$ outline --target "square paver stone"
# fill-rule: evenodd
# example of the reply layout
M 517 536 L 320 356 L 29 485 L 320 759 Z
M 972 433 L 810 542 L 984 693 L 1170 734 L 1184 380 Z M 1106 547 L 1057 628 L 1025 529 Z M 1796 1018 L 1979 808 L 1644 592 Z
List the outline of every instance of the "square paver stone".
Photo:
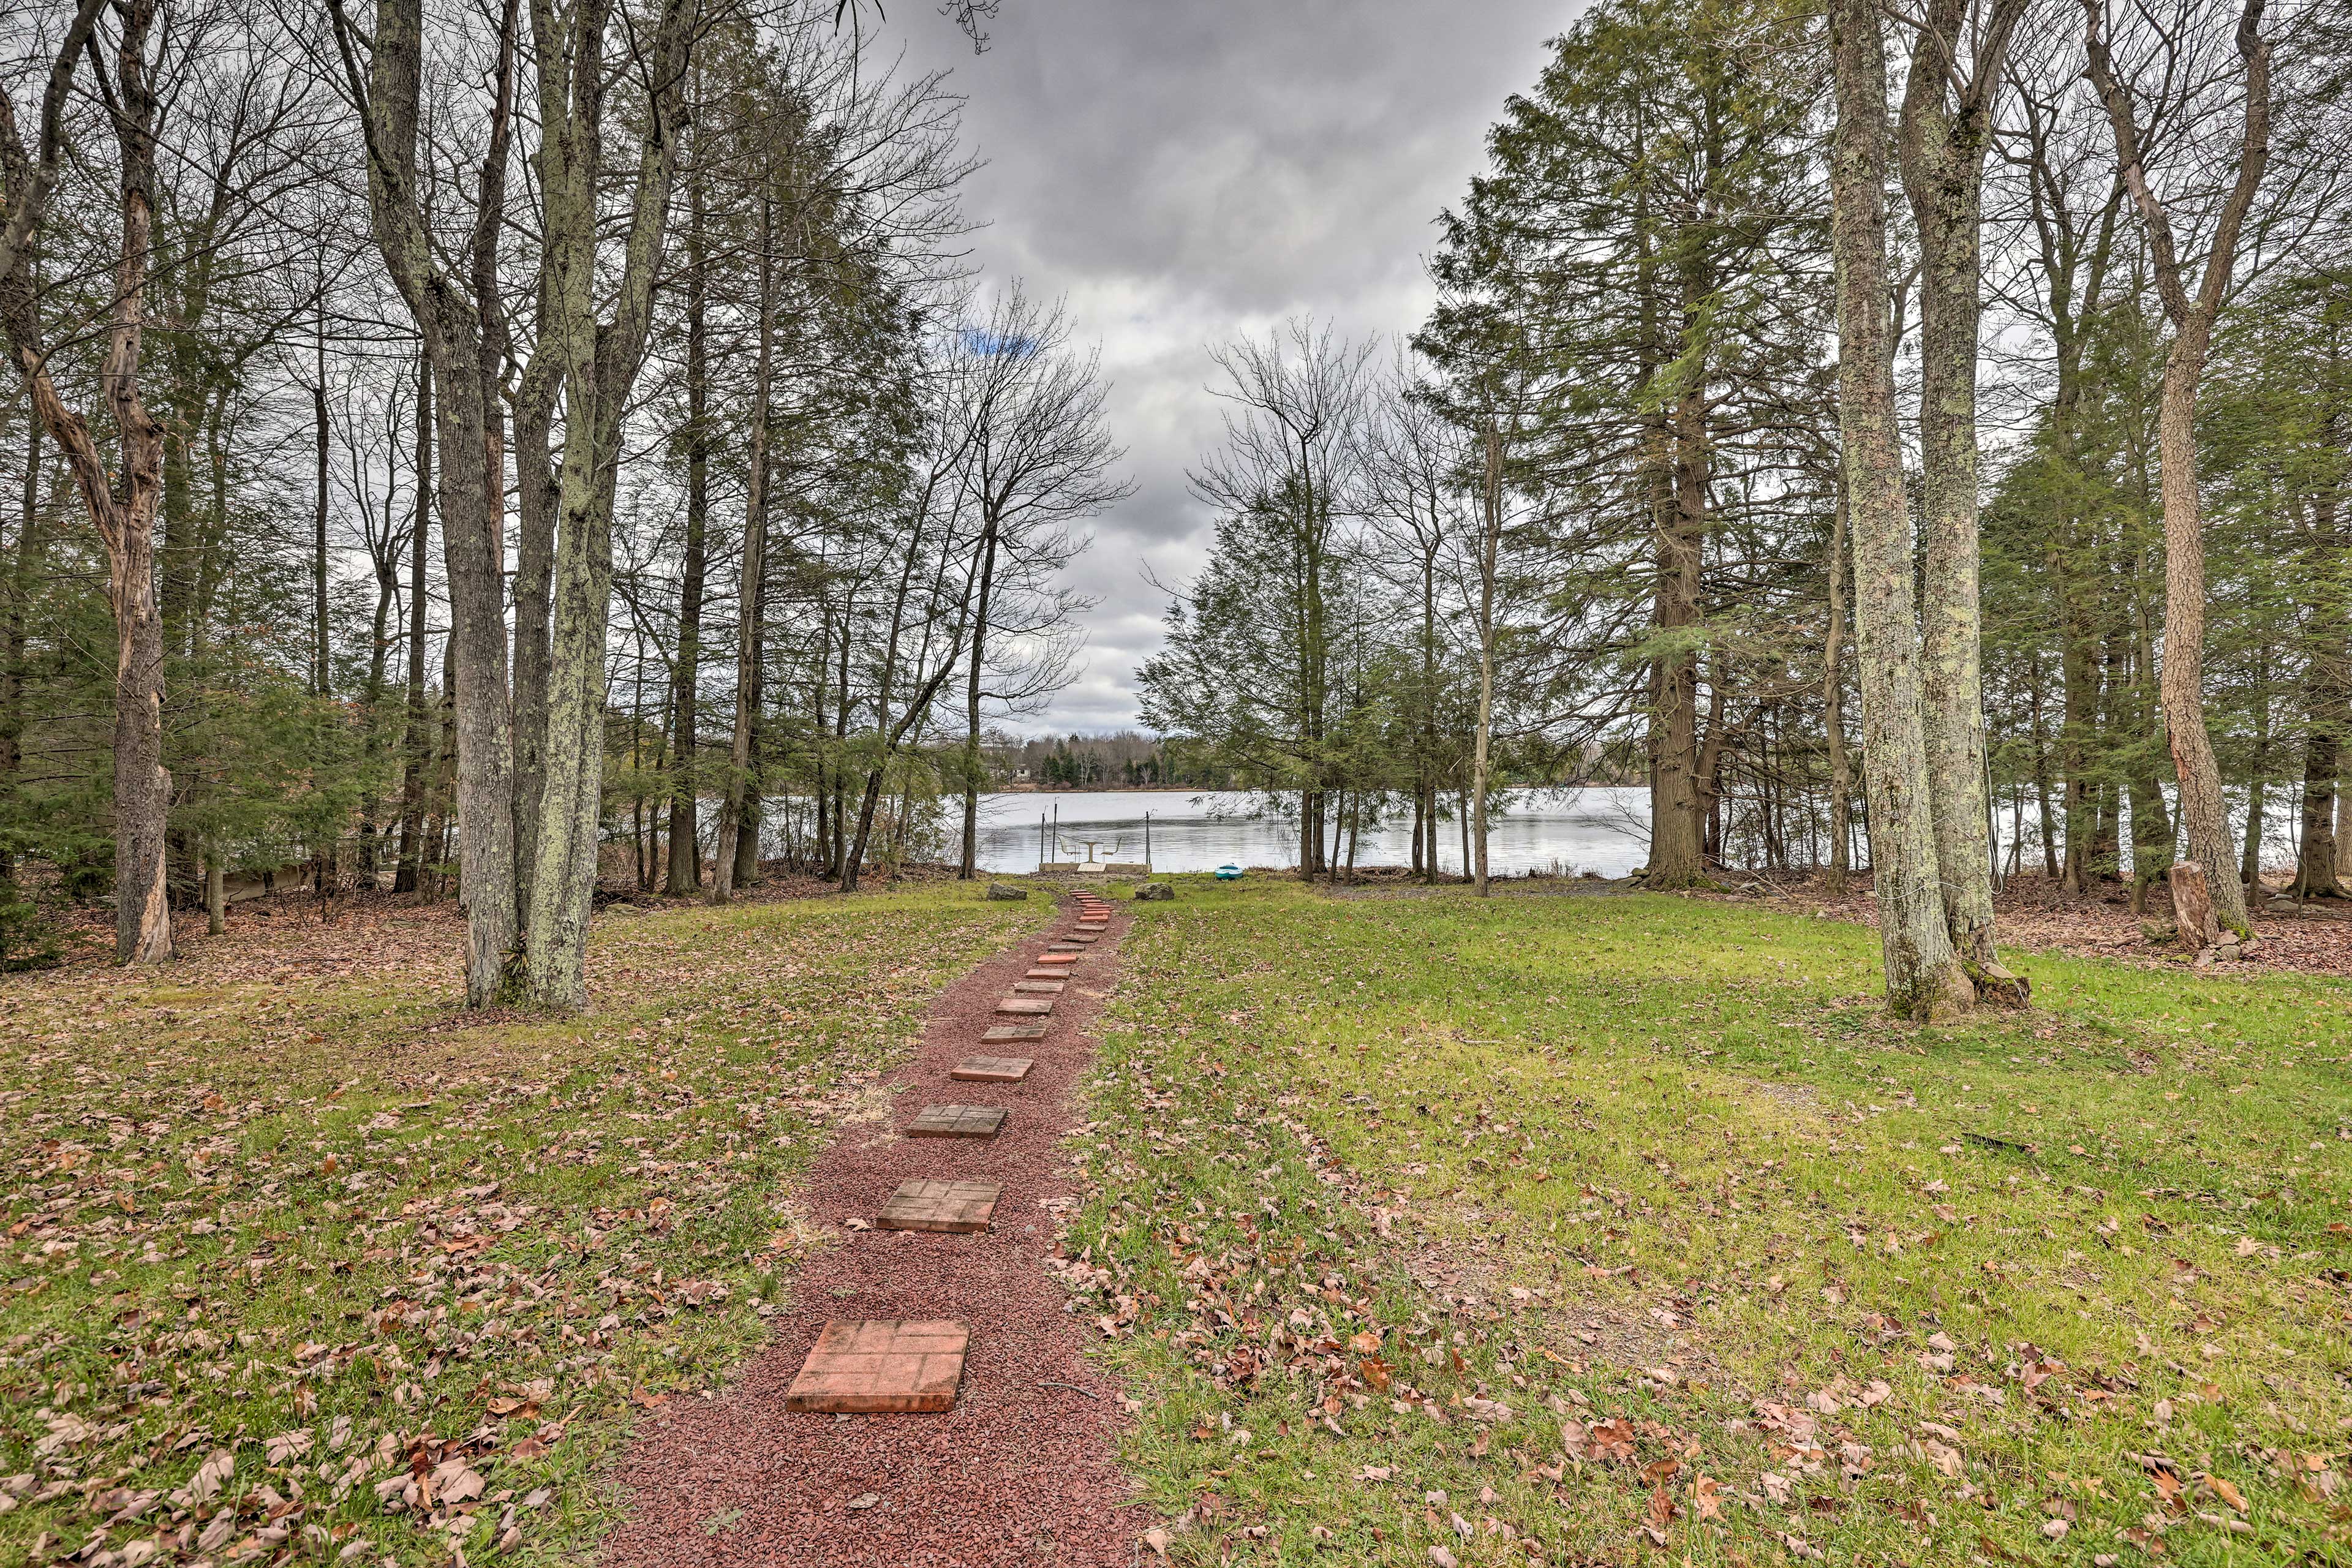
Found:
M 1072 951 L 1048 951 L 1038 955 L 1036 962 L 1043 963 L 1058 963 L 1065 964 L 1074 962 L 1077 954 Z
M 966 1325 L 948 1321 L 879 1321 L 828 1320 L 787 1394 L 786 1409 L 797 1412 L 860 1413 L 912 1413 L 946 1411 L 953 1406 L 970 1337 Z
M 1047 1032 L 1047 1026 L 1041 1024 L 993 1025 L 982 1035 L 982 1043 L 992 1044 L 1043 1040 Z
M 950 1104 L 926 1107 L 905 1129 L 908 1136 L 985 1138 L 995 1136 L 1008 1115 L 1003 1108 Z
M 969 1180 L 910 1180 L 902 1184 L 878 1215 L 876 1223 L 884 1229 L 959 1234 L 976 1233 L 989 1229 L 1002 1189 L 997 1182 Z
M 1013 989 L 1020 994 L 1051 995 L 1057 994 L 1065 989 L 1067 981 L 1058 978 L 1041 980 L 1025 979 L 1014 983 Z
M 1054 1004 L 1051 998 L 1030 996 L 1011 996 L 999 1001 L 992 1009 L 997 1015 L 1024 1016 L 1043 1016 L 1051 1015 Z
M 1067 980 L 1067 973 L 1064 968 L 1054 966 L 1041 966 L 1026 971 L 1022 978 L 1026 981 L 1047 981 L 1058 983 Z
M 961 1060 L 950 1070 L 950 1078 L 956 1080 L 1007 1083 L 1021 1082 L 1034 1066 L 1032 1058 L 987 1056 L 973 1056 Z

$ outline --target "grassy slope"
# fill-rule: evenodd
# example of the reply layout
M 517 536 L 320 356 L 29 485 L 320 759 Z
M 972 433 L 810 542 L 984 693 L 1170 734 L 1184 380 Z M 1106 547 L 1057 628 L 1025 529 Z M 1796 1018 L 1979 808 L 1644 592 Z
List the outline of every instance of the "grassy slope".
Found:
M 1874 1009 L 1875 936 L 1846 924 L 1675 898 L 1325 900 L 1287 883 L 1183 886 L 1180 903 L 1141 907 L 1086 1154 L 1097 1192 L 1067 1238 L 1097 1327 L 1144 1396 L 1131 1456 L 1156 1504 L 1190 1516 L 1178 1560 L 1408 1563 L 1523 1560 L 1836 1563 L 2341 1561 L 2347 1552 L 2347 1274 L 2352 1262 L 2352 987 L 2296 979 L 2210 979 L 2045 957 L 2030 962 L 2041 1010 L 1932 1034 L 1886 1026 Z
M 936 989 L 1048 911 L 1035 905 L 984 904 L 967 888 L 602 921 L 591 962 L 604 1007 L 586 1019 L 477 1024 L 449 1014 L 450 954 L 437 940 L 359 962 L 360 979 L 315 978 L 222 963 L 164 975 L 75 974 L 11 981 L 0 996 L 0 1562 L 74 1550 L 126 1508 L 101 1544 L 121 1561 L 436 1563 L 561 1557 L 594 1538 L 610 1505 L 594 1474 L 636 1405 L 710 1387 L 761 1339 L 761 1300 L 802 1247 L 788 1185 L 879 1071 L 911 1048 Z M 399 1495 L 413 1470 L 438 1495 Z M 318 939 L 367 945 L 358 931 Z

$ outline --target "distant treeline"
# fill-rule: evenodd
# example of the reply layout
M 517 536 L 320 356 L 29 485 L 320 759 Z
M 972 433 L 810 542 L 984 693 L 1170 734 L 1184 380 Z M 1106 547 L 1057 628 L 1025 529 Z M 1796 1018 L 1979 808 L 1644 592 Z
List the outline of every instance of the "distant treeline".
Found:
M 1156 739 L 1131 730 L 1109 733 L 1021 740 L 997 733 L 983 747 L 992 786 L 999 789 L 1097 790 L 1156 788 L 1244 791 L 1264 787 L 1259 780 L 1213 755 L 1208 746 L 1181 738 Z M 1622 767 L 1594 747 L 1563 759 L 1548 775 L 1516 779 L 1519 784 L 1627 784 L 1640 782 L 1639 772 Z
M 1111 733 L 1020 740 L 999 736 L 986 752 L 997 787 L 1065 790 L 1175 788 L 1223 789 L 1246 786 L 1234 778 L 1231 768 L 1202 759 L 1198 749 L 1163 742 L 1130 730 Z

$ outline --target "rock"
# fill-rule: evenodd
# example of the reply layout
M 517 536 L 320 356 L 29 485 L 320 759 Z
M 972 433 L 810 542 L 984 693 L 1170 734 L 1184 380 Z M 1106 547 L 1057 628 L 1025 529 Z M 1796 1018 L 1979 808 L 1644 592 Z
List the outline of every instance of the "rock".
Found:
M 2140 925 L 2143 938 L 2147 943 L 2160 945 L 2169 943 L 2177 940 L 2179 935 L 2179 929 L 2173 921 L 2158 919 L 2144 919 Z
M 2217 944 L 2221 935 L 2202 867 L 2192 863 L 2180 863 L 2168 868 L 2167 875 L 2178 927 L 2178 941 L 2190 952 L 2200 954 Z
M 1172 901 L 1175 896 L 1172 885 L 1166 882 L 1149 882 L 1139 886 L 1134 894 L 1135 901 Z
M 1013 885 L 992 882 L 987 887 L 985 897 L 990 900 L 1011 901 L 1020 901 L 1027 900 L 1030 896 L 1029 889 Z

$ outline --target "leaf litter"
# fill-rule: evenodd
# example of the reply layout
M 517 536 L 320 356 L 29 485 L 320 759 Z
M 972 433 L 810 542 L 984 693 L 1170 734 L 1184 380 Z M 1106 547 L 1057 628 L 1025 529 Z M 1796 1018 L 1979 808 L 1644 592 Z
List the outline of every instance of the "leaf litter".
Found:
M 789 1182 L 913 1040 L 931 994 L 1023 916 L 919 892 L 842 902 L 774 900 L 599 923 L 590 975 L 602 1009 L 579 1020 L 452 1014 L 456 921 L 446 909 L 365 908 L 334 926 L 251 919 L 163 974 L 92 969 L 16 979 L 0 994 L 0 1556 L 113 1568 L 150 1563 L 451 1563 L 591 1542 L 608 1516 L 594 1468 L 640 1411 L 705 1394 L 762 1339 L 777 1279 L 814 1240 L 791 1211 Z
M 1134 1457 L 1166 1523 L 1145 1542 L 1172 1560 L 1224 1563 L 1330 1551 L 1353 1563 L 1445 1562 L 1475 1548 L 1530 1561 L 1626 1562 L 1706 1539 L 1800 1562 L 1891 1552 L 1911 1562 L 2015 1558 L 2090 1532 L 2102 1560 L 2189 1560 L 2252 1529 L 2336 1550 L 2352 1538 L 2342 1400 L 2268 1372 L 2273 1401 L 2217 1385 L 2210 1337 L 2195 1368 L 2141 1333 L 2122 1356 L 2069 1359 L 2000 1324 L 2042 1269 L 1996 1247 L 1965 1277 L 1942 1258 L 1953 1232 L 2010 1226 L 2021 1183 L 1999 1160 L 1948 1146 L 1941 1176 L 1915 1177 L 1916 1218 L 1833 1207 L 1856 1155 L 1913 1160 L 1865 1137 L 1868 1116 L 1786 1104 L 1727 1074 L 1717 1081 L 1758 1125 L 1643 1156 L 1644 1183 L 1601 1154 L 1620 1129 L 1594 1116 L 1546 1119 L 1540 1144 L 1491 1079 L 1429 1093 L 1433 1059 L 1346 1049 L 1314 993 L 1351 973 L 1381 974 L 1366 953 L 1444 950 L 1426 934 L 1391 931 L 1351 948 L 1306 923 L 1143 928 L 1077 1158 L 1093 1196 L 1066 1225 L 1058 1269 L 1107 1356 L 1143 1385 Z M 2110 1192 L 2041 1180 L 2026 1199 L 2082 1226 L 2058 1285 L 2089 1302 L 2126 1289 L 2080 1267 Z M 2158 1272 L 2126 1315 L 2172 1309 L 2192 1334 L 2221 1335 L 2197 1267 Z M 1776 1270 L 1718 1256 L 1710 1275 L 1660 1265 L 1702 1253 L 1704 1232 L 1757 1215 Z M 2313 1307 L 2346 1322 L 2347 1279 L 2321 1276 Z M 1923 1312 L 1922 1269 L 1966 1302 Z M 1410 1161 L 1377 1136 L 1383 1126 L 1417 1130 Z M 1537 1044 L 1520 1059 L 1538 1078 L 1562 1057 Z M 1656 1058 L 1632 1054 L 1618 1069 L 1657 1081 Z M 1442 1157 L 1418 1132 L 1443 1125 L 1459 1144 Z M 2147 1192 L 2150 1224 L 2177 1196 Z M 1351 1164 L 1349 1142 L 1385 1158 Z M 2224 1242 L 2232 1258 L 2277 1256 Z M 1293 954 L 1279 968 L 1243 954 Z

